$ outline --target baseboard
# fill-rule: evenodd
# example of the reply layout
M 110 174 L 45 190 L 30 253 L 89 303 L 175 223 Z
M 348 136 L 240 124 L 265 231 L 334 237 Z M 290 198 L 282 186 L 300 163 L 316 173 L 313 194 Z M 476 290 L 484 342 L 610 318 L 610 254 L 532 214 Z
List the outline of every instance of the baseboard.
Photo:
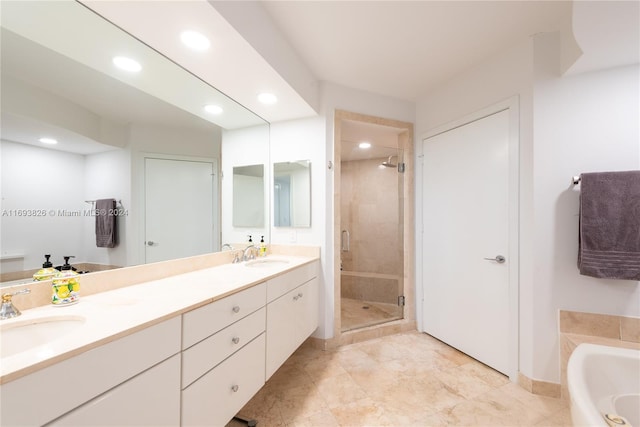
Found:
M 520 372 L 518 374 L 518 384 L 523 388 L 533 394 L 535 394 L 548 397 L 559 398 L 561 397 L 561 384 L 531 379 Z

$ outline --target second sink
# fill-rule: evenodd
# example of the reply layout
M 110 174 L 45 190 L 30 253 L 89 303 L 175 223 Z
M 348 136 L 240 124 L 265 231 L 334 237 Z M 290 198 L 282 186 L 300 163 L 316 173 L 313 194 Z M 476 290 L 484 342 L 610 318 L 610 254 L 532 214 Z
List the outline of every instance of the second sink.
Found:
M 264 268 L 271 267 L 282 266 L 289 263 L 289 261 L 284 259 L 272 258 L 265 258 L 263 259 L 257 259 L 249 261 L 245 264 L 247 267 L 258 268 Z

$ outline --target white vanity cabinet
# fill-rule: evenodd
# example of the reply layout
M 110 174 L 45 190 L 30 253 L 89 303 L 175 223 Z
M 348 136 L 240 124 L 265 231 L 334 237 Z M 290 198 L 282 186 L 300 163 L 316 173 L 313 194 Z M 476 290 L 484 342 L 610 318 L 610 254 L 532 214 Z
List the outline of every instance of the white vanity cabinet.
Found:
M 180 421 L 180 355 L 176 354 L 167 360 L 136 376 L 124 383 L 83 405 L 51 423 L 46 426 L 67 427 L 106 426 L 178 426 Z
M 266 379 L 270 378 L 273 374 L 314 331 L 318 325 L 318 291 L 318 262 L 314 262 L 267 281 L 267 301 L 266 358 Z
M 224 426 L 256 394 L 269 378 L 318 326 L 318 283 L 319 261 L 312 261 L 295 267 L 278 275 L 270 274 L 267 281 L 211 297 L 218 299 L 205 305 L 201 299 L 191 306 L 196 308 L 147 327 L 144 323 L 130 325 L 133 331 L 118 338 L 111 336 L 89 345 L 87 350 L 43 367 L 0 385 L 0 426 L 36 425 L 41 426 Z M 111 319 L 96 317 L 94 327 L 98 330 Z
M 266 284 L 263 283 L 187 313 L 183 314 L 182 404 L 181 424 L 185 426 L 224 425 L 253 397 L 264 384 L 265 378 L 265 358 Z
M 58 424 L 56 420 L 60 420 L 60 425 L 176 425 L 179 421 L 180 395 L 179 391 L 181 318 L 176 317 L 85 352 L 0 386 L 1 412 L 0 425 L 5 426 Z M 152 413 L 161 410 L 161 418 Z M 108 412 L 109 416 L 105 419 L 101 417 Z M 141 393 L 147 394 L 141 399 Z M 154 387 L 153 391 L 146 387 Z
M 225 426 L 241 408 L 257 393 L 264 384 L 265 361 L 265 334 L 263 333 L 185 389 L 182 393 L 182 426 Z

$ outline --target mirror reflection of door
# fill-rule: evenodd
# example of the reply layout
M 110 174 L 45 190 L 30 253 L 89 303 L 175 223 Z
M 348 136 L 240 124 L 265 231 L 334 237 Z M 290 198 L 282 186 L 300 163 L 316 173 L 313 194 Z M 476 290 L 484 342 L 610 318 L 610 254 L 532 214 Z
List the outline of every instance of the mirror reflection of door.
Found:
M 279 176 L 274 177 L 274 225 L 277 227 L 287 227 L 291 226 L 291 219 L 290 215 L 291 209 L 291 184 L 289 175 Z
M 155 262 L 207 253 L 214 251 L 215 229 L 215 213 L 218 209 L 213 205 L 217 198 L 215 180 L 217 173 L 217 165 L 212 161 L 202 161 L 150 158 L 145 158 L 145 262 Z

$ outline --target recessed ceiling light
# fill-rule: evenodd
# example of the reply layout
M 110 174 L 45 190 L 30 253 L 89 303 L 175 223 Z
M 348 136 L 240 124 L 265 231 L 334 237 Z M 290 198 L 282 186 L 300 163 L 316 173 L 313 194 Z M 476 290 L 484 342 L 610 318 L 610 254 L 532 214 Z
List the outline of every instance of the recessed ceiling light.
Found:
M 113 63 L 119 68 L 126 71 L 133 72 L 139 72 L 143 67 L 136 61 L 130 58 L 119 56 L 113 58 Z
M 261 103 L 269 105 L 277 103 L 278 99 L 277 98 L 274 94 L 264 92 L 266 93 L 263 93 L 259 94 L 258 99 Z
M 222 107 L 221 107 L 217 105 L 206 105 L 204 108 L 206 112 L 217 115 L 222 113 L 223 111 Z
M 200 33 L 193 31 L 183 31 L 180 36 L 182 42 L 188 47 L 195 50 L 202 51 L 207 50 L 210 45 L 209 39 Z
M 46 144 L 53 145 L 58 143 L 58 141 L 56 139 L 45 137 L 39 139 L 40 142 Z
M 371 147 L 371 143 L 367 142 L 362 142 L 358 145 L 360 149 L 369 149 Z

